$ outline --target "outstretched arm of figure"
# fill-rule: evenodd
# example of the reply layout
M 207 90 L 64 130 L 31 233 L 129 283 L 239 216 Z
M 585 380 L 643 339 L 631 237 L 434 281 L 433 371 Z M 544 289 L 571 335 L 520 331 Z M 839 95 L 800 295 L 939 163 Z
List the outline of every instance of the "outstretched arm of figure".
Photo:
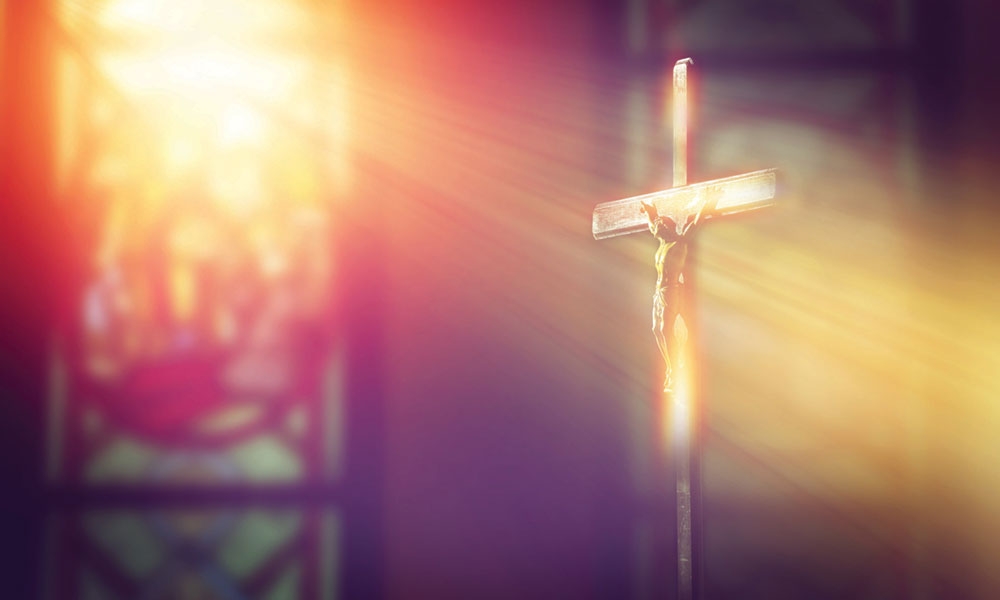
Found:
M 697 211 L 691 219 L 686 225 L 682 235 L 686 235 L 691 229 L 695 227 L 697 223 L 701 220 L 705 204 L 701 203 Z
M 658 215 L 658 212 L 656 208 L 653 204 L 644 201 L 640 201 L 640 210 L 647 215 L 647 217 L 651 222 L 655 220 Z
M 650 203 L 641 202 L 641 210 L 646 213 L 649 223 L 649 228 L 652 234 L 659 240 L 667 242 L 676 241 L 680 236 L 676 230 L 676 224 L 671 218 L 659 216 L 656 207 Z
M 655 236 L 658 234 L 658 212 L 655 206 L 648 202 L 640 201 L 640 210 L 646 214 L 648 220 L 650 232 Z

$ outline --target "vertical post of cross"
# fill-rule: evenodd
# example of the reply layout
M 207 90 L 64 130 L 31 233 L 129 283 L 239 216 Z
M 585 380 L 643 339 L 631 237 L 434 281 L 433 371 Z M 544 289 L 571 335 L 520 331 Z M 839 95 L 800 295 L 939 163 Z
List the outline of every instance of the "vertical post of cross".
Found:
M 687 66 L 694 63 L 690 57 L 676 61 L 673 72 L 673 187 L 679 187 L 687 185 L 687 90 Z
M 697 476 L 693 454 L 697 422 L 693 371 L 691 357 L 692 341 L 689 337 L 687 352 L 689 359 L 678 365 L 680 386 L 665 398 L 669 403 L 671 413 L 676 491 L 677 561 L 678 600 L 693 600 L 695 592 L 695 574 L 700 567 L 694 554 L 694 533 L 695 527 L 693 510 L 692 475 Z M 689 57 L 675 62 L 673 73 L 673 188 L 687 186 L 688 88 L 688 66 L 694 63 Z M 682 292 L 686 297 L 682 304 L 685 308 L 681 316 L 687 324 L 689 334 L 693 334 L 694 322 L 689 311 L 694 304 L 690 299 L 693 291 L 690 273 L 690 263 L 694 256 L 690 256 L 682 277 L 686 279 Z

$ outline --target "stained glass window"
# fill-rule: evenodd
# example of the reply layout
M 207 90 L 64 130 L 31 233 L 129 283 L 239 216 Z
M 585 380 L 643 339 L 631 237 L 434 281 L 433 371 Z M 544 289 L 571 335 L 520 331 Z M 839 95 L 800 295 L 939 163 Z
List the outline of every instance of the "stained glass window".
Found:
M 271 1 L 66 0 L 57 3 L 58 58 L 57 171 L 61 203 L 81 219 L 76 294 L 63 300 L 50 379 L 47 478 L 64 500 L 48 518 L 49 598 L 329 598 L 336 594 L 344 446 L 343 340 L 333 317 L 338 296 L 335 206 L 351 182 L 346 162 L 344 67 L 322 44 L 331 29 L 332 11 L 304 3 Z

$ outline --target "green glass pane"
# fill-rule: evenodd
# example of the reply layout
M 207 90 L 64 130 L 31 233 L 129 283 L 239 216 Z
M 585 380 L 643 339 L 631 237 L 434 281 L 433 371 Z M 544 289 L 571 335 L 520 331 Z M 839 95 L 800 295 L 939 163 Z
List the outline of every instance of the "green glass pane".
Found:
M 255 571 L 270 557 L 279 550 L 300 530 L 302 519 L 298 513 L 283 512 L 279 513 L 255 510 L 246 512 L 233 529 L 221 542 L 217 554 L 219 564 L 236 578 L 241 579 Z
M 270 435 L 264 435 L 236 447 L 229 452 L 229 457 L 239 468 L 246 479 L 252 482 L 283 482 L 300 480 L 304 474 L 300 459 L 284 444 L 277 437 Z
M 150 446 L 128 437 L 122 437 L 110 443 L 95 455 L 87 467 L 85 473 L 85 480 L 90 483 L 126 482 L 142 479 L 144 474 L 148 472 L 150 465 L 156 454 L 154 449 Z
M 301 569 L 297 564 L 286 569 L 277 579 L 273 586 L 266 593 L 261 596 L 262 600 L 297 600 L 301 597 L 300 593 Z
M 282 483 L 300 481 L 304 476 L 301 458 L 276 436 L 264 435 L 222 450 L 179 454 L 171 450 L 166 450 L 129 436 L 122 436 L 107 444 L 92 457 L 84 471 L 84 481 L 90 484 L 131 483 L 154 483 L 158 485 L 199 485 L 251 483 Z
M 89 538 L 110 557 L 117 566 L 134 579 L 140 579 L 149 575 L 165 559 L 165 550 L 163 542 L 151 531 L 147 522 L 136 511 L 110 511 L 87 514 L 83 519 L 84 530 Z

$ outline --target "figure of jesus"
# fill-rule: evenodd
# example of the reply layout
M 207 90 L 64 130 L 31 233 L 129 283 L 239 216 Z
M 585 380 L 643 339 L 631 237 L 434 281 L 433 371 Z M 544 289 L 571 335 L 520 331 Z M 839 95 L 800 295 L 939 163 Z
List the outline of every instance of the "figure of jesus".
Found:
M 676 222 L 673 218 L 660 216 L 655 206 L 642 201 L 641 210 L 647 214 L 650 231 L 659 242 L 655 257 L 657 276 L 656 289 L 653 296 L 652 329 L 658 347 L 666 365 L 664 392 L 672 394 L 674 383 L 674 374 L 681 366 L 682 351 L 687 339 L 687 328 L 681 313 L 682 289 L 684 282 L 683 273 L 688 252 L 688 242 L 685 236 L 698 222 L 701 216 L 701 209 L 681 222 Z

